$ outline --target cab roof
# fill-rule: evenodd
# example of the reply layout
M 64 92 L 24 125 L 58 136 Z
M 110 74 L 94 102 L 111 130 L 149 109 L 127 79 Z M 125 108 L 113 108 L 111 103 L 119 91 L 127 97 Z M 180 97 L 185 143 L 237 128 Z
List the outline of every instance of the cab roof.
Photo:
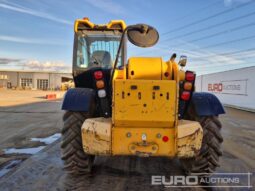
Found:
M 77 19 L 75 22 L 74 27 L 74 31 L 75 33 L 82 30 L 118 30 L 122 32 L 123 32 L 126 27 L 126 25 L 124 21 L 122 20 L 111 20 L 109 23 L 105 24 L 95 24 L 91 22 L 88 18 L 85 18 L 81 19 Z

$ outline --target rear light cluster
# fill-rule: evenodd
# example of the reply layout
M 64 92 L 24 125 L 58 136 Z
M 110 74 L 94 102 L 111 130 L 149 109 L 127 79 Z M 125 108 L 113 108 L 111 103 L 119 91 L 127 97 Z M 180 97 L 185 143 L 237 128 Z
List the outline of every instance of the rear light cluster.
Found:
M 94 73 L 94 77 L 96 81 L 96 87 L 98 91 L 97 90 L 98 96 L 99 98 L 103 98 L 106 97 L 106 93 L 105 88 L 104 90 L 105 84 L 103 78 L 103 72 L 101 71 L 95 71 Z
M 181 93 L 180 95 L 181 99 L 185 101 L 189 101 L 191 97 L 191 94 L 194 88 L 195 76 L 194 72 L 188 71 L 186 71 L 185 76 L 185 80 L 186 81 L 182 82 L 181 86 L 183 86 L 179 89 L 181 90 L 180 93 Z
M 104 74 L 102 70 L 96 70 L 98 71 L 94 71 L 93 75 L 94 77 L 95 89 L 97 90 L 97 94 L 99 99 L 99 109 L 102 116 L 108 118 L 106 117 L 110 117 L 111 113 L 111 110 L 109 101 L 107 97 L 106 87 L 104 78 Z
M 184 113 L 191 98 L 192 94 L 194 90 L 194 85 L 196 76 L 194 72 L 190 71 L 186 71 L 185 74 L 185 80 L 180 82 L 180 92 L 179 111 L 179 117 L 182 118 L 183 118 Z

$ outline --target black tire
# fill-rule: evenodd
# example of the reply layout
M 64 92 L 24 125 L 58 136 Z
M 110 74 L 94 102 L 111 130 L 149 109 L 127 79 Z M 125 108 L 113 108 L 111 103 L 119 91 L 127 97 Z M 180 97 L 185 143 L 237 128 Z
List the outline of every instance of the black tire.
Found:
M 187 175 L 196 175 L 202 177 L 207 177 L 213 174 L 216 169 L 216 168 L 220 166 L 220 164 L 219 160 L 222 155 L 221 146 L 222 141 L 223 143 L 223 138 L 220 132 L 221 126 L 222 128 L 221 123 L 218 118 L 217 116 L 212 116 L 200 117 L 196 114 L 195 110 L 191 108 L 192 109 L 189 109 L 187 113 L 186 118 L 190 120 L 197 121 L 200 123 L 203 129 L 203 137 L 201 149 L 199 153 L 195 158 L 189 159 L 182 159 L 181 162 Z
M 89 113 L 79 112 L 74 112 L 68 111 L 64 113 L 63 118 L 64 125 L 62 129 L 62 138 L 61 147 L 62 155 L 61 157 L 64 162 L 64 168 L 68 173 L 77 175 L 84 174 L 91 172 L 93 163 L 95 156 L 91 155 L 88 155 L 83 151 L 81 133 L 81 127 L 84 121 L 89 117 Z

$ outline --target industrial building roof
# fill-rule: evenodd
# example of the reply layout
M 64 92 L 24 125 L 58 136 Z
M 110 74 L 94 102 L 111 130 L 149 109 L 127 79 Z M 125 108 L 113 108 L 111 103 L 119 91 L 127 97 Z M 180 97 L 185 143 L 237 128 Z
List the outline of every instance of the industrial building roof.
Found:
M 70 72 L 64 72 L 52 71 L 48 71 L 40 70 L 42 71 L 34 70 L 22 70 L 8 69 L 0 69 L 0 72 L 17 72 L 32 73 L 47 73 L 62 74 L 73 74 Z

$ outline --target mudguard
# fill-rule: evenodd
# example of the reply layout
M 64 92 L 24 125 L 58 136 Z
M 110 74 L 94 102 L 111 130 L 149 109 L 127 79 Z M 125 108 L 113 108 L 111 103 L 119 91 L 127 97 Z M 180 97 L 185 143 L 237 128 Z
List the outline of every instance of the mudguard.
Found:
M 89 111 L 92 105 L 94 104 L 95 100 L 95 92 L 93 89 L 87 88 L 72 88 L 67 91 L 64 98 L 62 106 L 62 110 L 75 111 L 81 112 L 85 112 Z
M 204 92 L 194 92 L 192 96 L 191 105 L 193 105 L 196 111 L 197 115 L 202 116 L 213 116 L 226 113 L 221 103 L 217 97 L 213 94 Z

